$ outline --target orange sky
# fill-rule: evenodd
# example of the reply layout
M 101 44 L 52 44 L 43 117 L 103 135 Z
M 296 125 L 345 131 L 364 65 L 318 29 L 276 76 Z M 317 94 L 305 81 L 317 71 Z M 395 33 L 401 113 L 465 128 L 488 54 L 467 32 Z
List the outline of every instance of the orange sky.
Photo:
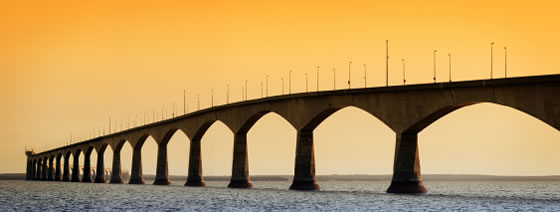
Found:
M 269 94 L 281 94 L 281 78 L 285 78 L 286 92 L 288 71 L 293 69 L 292 90 L 299 93 L 305 89 L 304 73 L 309 73 L 311 89 L 316 87 L 315 66 L 321 66 L 320 89 L 332 89 L 332 69 L 336 68 L 338 89 L 346 85 L 348 61 L 353 61 L 352 87 L 363 86 L 363 63 L 368 67 L 368 86 L 378 86 L 384 83 L 384 67 L 385 39 L 390 39 L 390 84 L 402 83 L 401 58 L 407 61 L 407 83 L 426 83 L 432 80 L 432 50 L 438 49 L 438 81 L 448 81 L 448 52 L 453 56 L 453 81 L 489 78 L 490 42 L 495 42 L 495 77 L 504 77 L 504 46 L 508 47 L 508 76 L 524 76 L 560 73 L 556 50 L 560 47 L 560 4 L 550 1 L 378 1 L 164 1 L 97 1 L 93 3 L 70 1 L 9 1 L 0 6 L 0 98 L 0 131 L 3 137 L 0 147 L 0 172 L 23 172 L 25 163 L 24 147 L 44 148 L 45 144 L 53 146 L 72 135 L 84 136 L 94 129 L 106 127 L 109 116 L 119 125 L 147 112 L 149 120 L 153 110 L 171 113 L 173 104 L 182 109 L 183 88 L 187 90 L 188 106 L 191 111 L 197 108 L 196 97 L 199 93 L 202 108 L 210 106 L 210 93 L 214 88 L 216 104 L 225 103 L 225 92 L 229 83 L 233 102 L 239 100 L 245 79 L 249 82 L 249 98 L 260 98 L 260 83 L 270 74 Z M 560 174 L 560 156 L 551 150 L 560 150 L 560 132 L 534 118 L 513 109 L 491 104 L 481 104 L 459 110 L 443 118 L 420 133 L 420 150 L 423 173 L 515 174 L 526 175 Z M 315 130 L 318 174 L 350 173 L 391 174 L 395 137 L 394 133 L 375 118 L 356 108 L 349 108 L 336 113 Z M 251 174 L 292 174 L 295 146 L 295 130 L 277 114 L 269 114 L 248 133 Z M 232 133 L 219 122 L 212 127 L 203 140 L 204 174 L 230 175 L 231 169 Z M 170 143 L 170 174 L 186 174 L 187 138 L 178 134 Z M 145 173 L 154 173 L 156 145 L 148 142 L 143 150 Z M 123 154 L 124 168 L 131 167 L 126 157 L 131 152 L 125 148 Z M 279 150 L 270 154 L 269 149 Z

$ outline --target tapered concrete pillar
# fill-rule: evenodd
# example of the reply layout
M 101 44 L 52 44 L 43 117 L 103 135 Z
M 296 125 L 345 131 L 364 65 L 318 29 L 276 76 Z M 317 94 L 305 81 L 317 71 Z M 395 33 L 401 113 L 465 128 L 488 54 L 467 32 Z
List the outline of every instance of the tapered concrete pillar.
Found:
M 202 173 L 201 147 L 201 140 L 199 139 L 193 139 L 192 141 L 191 139 L 189 158 L 189 164 L 187 181 L 184 186 L 205 186 L 205 184 Z
M 46 158 L 44 159 L 43 160 L 42 169 L 42 173 L 41 173 L 42 175 L 41 180 L 45 181 L 49 179 L 47 178 L 48 172 L 48 159 Z
M 35 179 L 37 180 L 41 180 L 42 176 L 42 160 L 38 160 L 37 162 L 36 171 L 36 175 Z
M 74 155 L 73 159 L 74 159 L 73 165 L 72 172 L 71 182 L 80 182 L 80 177 L 79 179 L 80 172 L 79 155 L 80 154 L 78 151 L 78 153 Z
M 316 183 L 315 170 L 314 153 L 313 136 L 313 132 L 300 130 L 298 133 L 296 148 L 295 172 L 292 185 L 291 184 L 290 189 L 297 190 L 317 190 L 321 187 Z
M 31 173 L 30 168 L 31 170 L 31 166 L 30 164 L 31 162 L 28 157 L 26 165 L 26 175 L 25 180 L 30 180 L 31 178 Z
M 52 157 L 48 159 L 49 163 L 48 165 L 47 180 L 49 181 L 53 181 L 54 179 L 54 157 Z
M 36 162 L 37 161 L 33 160 L 31 162 L 31 180 L 35 180 L 36 176 L 35 171 L 36 173 Z
M 104 158 L 104 149 L 103 151 L 99 151 L 97 155 L 98 156 L 97 159 L 96 171 L 96 175 L 94 183 L 106 183 L 105 177 Z
M 64 166 L 63 170 L 62 181 L 68 182 L 69 180 L 70 182 L 70 172 L 69 163 L 70 165 L 69 159 L 69 155 L 65 156 L 63 156 L 64 158 Z
M 395 158 L 393 176 L 391 184 L 387 191 L 389 193 L 425 193 L 427 191 L 422 182 L 420 168 L 419 155 L 417 139 L 417 133 L 405 133 L 397 135 Z
M 120 149 L 118 149 L 113 151 L 113 156 L 112 171 L 110 183 L 122 184 L 123 182 L 121 175 L 121 164 L 120 153 Z
M 153 184 L 156 185 L 169 185 L 170 183 L 168 176 L 168 166 L 167 147 L 167 143 L 162 143 L 158 145 L 158 153 L 157 160 L 156 175 L 155 180 Z
M 144 182 L 142 172 L 142 163 L 141 150 L 141 146 L 142 145 L 138 144 L 133 149 L 132 168 L 131 173 L 131 177 L 129 183 L 130 184 L 144 184 Z
M 56 158 L 55 156 L 56 164 L 55 169 L 55 173 L 54 180 L 57 181 L 61 181 L 61 167 L 60 163 L 61 161 L 61 157 L 57 156 Z
M 84 153 L 84 162 L 83 171 L 82 182 L 92 183 L 91 164 L 91 152 L 94 150 L 90 150 L 85 152 Z
M 233 163 L 232 168 L 232 175 L 231 180 L 228 187 L 233 188 L 249 188 L 253 186 L 250 180 L 249 173 L 248 157 L 247 144 L 247 133 L 243 132 L 240 132 L 235 134 L 234 141 Z

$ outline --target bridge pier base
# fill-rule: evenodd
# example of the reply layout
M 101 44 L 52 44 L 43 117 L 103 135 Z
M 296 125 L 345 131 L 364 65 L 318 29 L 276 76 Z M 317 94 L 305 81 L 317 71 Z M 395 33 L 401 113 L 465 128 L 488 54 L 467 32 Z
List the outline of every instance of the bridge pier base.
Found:
M 104 158 L 104 148 L 103 151 L 99 151 L 97 155 L 98 156 L 97 161 L 96 172 L 96 176 L 94 182 L 95 183 L 106 183 L 105 177 Z
M 184 186 L 197 186 L 195 187 L 205 186 L 205 183 L 202 174 L 201 150 L 201 142 L 200 138 L 193 138 L 191 141 L 190 146 L 189 161 L 189 165 L 187 181 Z
M 111 178 L 110 183 L 115 184 L 122 184 L 123 182 L 121 175 L 121 170 L 120 151 L 120 147 L 119 149 L 113 150 L 113 160 Z
M 75 154 L 74 155 L 73 160 L 74 160 L 72 169 L 72 173 L 71 182 L 80 182 L 79 176 L 80 174 L 79 156 L 80 152 L 79 151 Z
M 235 134 L 234 143 L 234 152 L 233 159 L 232 176 L 230 182 L 228 186 L 230 188 L 250 188 L 254 185 L 250 182 L 248 162 L 247 139 L 247 133 L 243 132 L 239 132 Z
M 157 159 L 156 176 L 153 185 L 167 185 L 171 184 L 168 177 L 168 167 L 167 148 L 167 144 L 165 143 L 160 143 L 158 146 L 158 154 Z
M 141 150 L 141 145 L 138 145 L 133 148 L 133 153 L 132 166 L 131 175 L 130 179 L 129 184 L 144 184 L 144 182 L 142 173 L 142 169 Z
M 315 171 L 314 156 L 313 133 L 312 131 L 308 131 L 300 130 L 298 133 L 296 150 L 295 173 L 292 184 L 290 187 L 291 190 L 319 190 L 320 186 L 316 182 Z
M 43 162 L 42 167 L 41 180 L 43 181 L 47 181 L 47 176 L 48 168 L 47 161 L 48 163 L 47 159 L 44 159 Z
M 42 167 L 41 160 L 38 160 L 36 164 L 36 167 L 35 180 L 41 180 L 42 170 L 41 171 Z
M 57 156 L 55 158 L 56 161 L 55 172 L 54 180 L 57 181 L 61 181 L 61 168 L 60 164 L 61 160 L 61 157 Z
M 69 159 L 69 155 L 62 156 L 64 157 L 64 166 L 63 170 L 62 181 L 68 182 L 69 180 L 70 182 L 70 176 Z
M 47 180 L 49 181 L 53 181 L 54 179 L 54 169 L 53 165 L 54 167 L 53 161 L 54 163 L 54 158 L 49 158 L 48 160 L 49 162 L 47 174 Z
M 86 152 L 84 152 L 84 162 L 83 171 L 82 182 L 86 183 L 90 183 L 92 182 L 91 165 L 91 157 L 90 159 L 91 151 L 93 150 L 86 150 Z
M 396 148 L 393 178 L 390 186 L 387 191 L 387 193 L 425 193 L 427 191 L 422 182 L 420 169 L 419 154 L 417 140 L 417 133 L 404 133 L 400 134 L 397 134 Z

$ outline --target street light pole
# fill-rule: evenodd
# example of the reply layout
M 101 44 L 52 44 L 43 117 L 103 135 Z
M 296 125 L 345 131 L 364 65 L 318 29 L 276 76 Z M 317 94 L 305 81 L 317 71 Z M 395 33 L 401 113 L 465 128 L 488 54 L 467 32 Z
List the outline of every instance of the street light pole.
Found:
M 452 82 L 451 71 L 451 66 L 452 68 L 451 61 L 451 54 L 450 53 L 448 54 L 449 60 L 449 82 Z
M 405 59 L 402 59 L 403 69 L 403 85 L 407 84 L 406 83 L 406 78 L 405 75 L 406 77 L 405 72 Z
M 186 113 L 186 89 L 184 89 L 184 116 Z
M 269 85 L 268 81 L 269 75 L 266 75 L 266 97 L 268 97 L 268 89 Z
M 337 69 L 333 68 L 333 90 L 336 90 L 336 70 Z
M 291 94 L 291 76 L 292 70 L 290 70 L 289 73 L 289 94 Z
M 305 73 L 306 83 L 306 92 L 308 92 L 308 75 L 309 74 Z
M 197 94 L 197 110 L 200 110 L 200 96 L 201 95 Z
M 367 88 L 367 69 L 366 64 L 363 64 L 364 68 L 364 88 Z
M 434 73 L 433 78 L 435 84 L 436 82 L 436 56 L 437 50 L 434 50 L 433 53 L 433 59 Z
M 317 77 L 316 75 L 317 79 L 316 78 L 317 82 L 316 85 L 317 87 L 317 92 L 319 92 L 319 68 L 321 67 L 317 66 Z
M 245 80 L 245 101 L 247 101 L 248 97 L 247 98 L 248 90 L 247 84 L 248 80 Z
M 491 68 L 490 66 L 491 71 L 491 75 L 490 79 L 493 79 L 493 47 L 495 43 L 493 41 L 491 44 Z
M 351 67 L 352 61 L 349 61 L 349 70 L 348 68 L 349 72 L 347 73 L 349 73 L 348 82 L 348 89 L 351 89 Z
M 388 88 L 388 81 L 389 59 L 389 42 L 390 41 L 386 40 L 386 85 Z
M 505 71 L 505 78 L 507 78 L 507 47 L 504 46 L 505 56 L 505 60 L 504 64 L 505 66 L 504 65 Z
M 214 91 L 212 88 L 211 93 L 211 107 L 215 106 L 213 104 L 213 97 Z

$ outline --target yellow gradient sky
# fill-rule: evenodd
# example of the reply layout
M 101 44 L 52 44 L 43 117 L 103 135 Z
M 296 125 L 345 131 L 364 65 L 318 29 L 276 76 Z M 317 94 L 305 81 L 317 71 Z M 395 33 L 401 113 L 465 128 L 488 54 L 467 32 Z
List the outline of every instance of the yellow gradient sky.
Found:
M 154 109 L 161 118 L 161 111 L 171 116 L 173 104 L 178 113 L 182 114 L 183 89 L 187 89 L 188 107 L 191 112 L 196 109 L 198 93 L 202 109 L 210 106 L 211 89 L 215 89 L 215 104 L 225 104 L 227 84 L 230 85 L 232 102 L 240 100 L 243 83 L 248 79 L 249 99 L 261 97 L 260 83 L 269 75 L 269 94 L 280 95 L 284 77 L 286 93 L 288 89 L 288 71 L 293 70 L 291 91 L 302 92 L 305 88 L 305 73 L 309 74 L 310 88 L 316 87 L 315 66 L 321 66 L 320 90 L 333 89 L 333 67 L 337 74 L 337 88 L 344 88 L 348 79 L 348 61 L 353 61 L 352 86 L 363 87 L 363 64 L 367 64 L 368 87 L 384 85 L 384 69 L 385 39 L 390 39 L 390 85 L 402 84 L 401 59 L 406 59 L 407 83 L 427 83 L 432 81 L 432 50 L 438 49 L 437 81 L 448 81 L 448 53 L 452 53 L 452 77 L 454 81 L 490 78 L 490 43 L 495 42 L 495 77 L 504 77 L 504 46 L 508 46 L 508 77 L 560 74 L 557 49 L 560 45 L 560 4 L 554 1 L 286 1 L 60 1 L 4 1 L 0 3 L 0 135 L 0 173 L 25 171 L 24 146 L 31 146 L 38 151 L 66 142 L 69 136 L 83 138 L 100 129 L 107 128 L 109 116 L 117 128 L 144 121 L 144 112 L 151 121 Z M 560 132 L 528 115 L 510 108 L 492 104 L 480 104 L 458 110 L 436 122 L 420 133 L 420 154 L 423 173 L 455 173 L 517 175 L 541 175 L 560 174 Z M 334 114 L 315 130 L 317 174 L 390 174 L 393 162 L 395 134 L 374 117 L 359 109 L 350 107 Z M 249 133 L 250 174 L 293 174 L 296 131 L 277 114 L 268 114 Z M 233 134 L 220 122 L 212 126 L 203 139 L 203 169 L 205 175 L 230 175 Z M 169 159 L 170 174 L 187 174 L 188 140 L 184 134 L 179 133 L 172 138 Z M 144 147 L 144 173 L 155 173 L 156 144 L 149 140 Z M 131 150 L 128 146 L 122 152 L 124 170 L 130 168 Z M 112 153 L 107 151 L 106 162 L 110 162 Z

